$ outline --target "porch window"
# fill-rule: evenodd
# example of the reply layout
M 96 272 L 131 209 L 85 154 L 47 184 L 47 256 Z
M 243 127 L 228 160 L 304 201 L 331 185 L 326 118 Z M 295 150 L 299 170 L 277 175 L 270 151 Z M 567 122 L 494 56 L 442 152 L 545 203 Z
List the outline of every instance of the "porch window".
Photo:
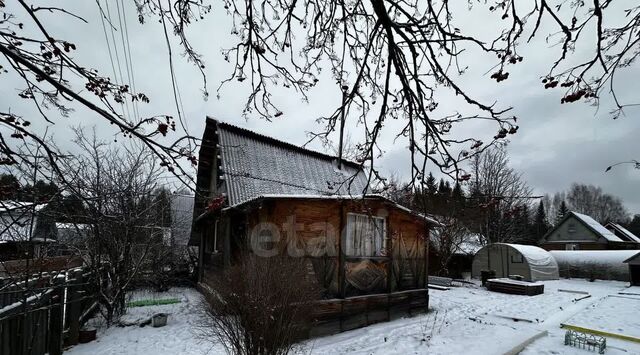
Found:
M 349 213 L 347 216 L 345 252 L 347 256 L 358 256 L 362 257 L 379 256 L 384 256 L 386 227 L 385 219 L 381 217 L 377 217 L 361 214 Z

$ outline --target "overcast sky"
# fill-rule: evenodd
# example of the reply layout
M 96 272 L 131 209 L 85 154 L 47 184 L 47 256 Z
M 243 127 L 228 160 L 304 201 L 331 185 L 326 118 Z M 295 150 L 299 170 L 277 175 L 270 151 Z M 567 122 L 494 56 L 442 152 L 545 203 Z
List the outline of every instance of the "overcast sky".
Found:
M 640 158 L 640 141 L 637 137 L 640 130 L 639 110 L 627 110 L 626 116 L 614 121 L 609 116 L 610 101 L 605 101 L 599 109 L 580 103 L 560 105 L 560 95 L 544 89 L 540 83 L 540 76 L 544 75 L 558 48 L 549 48 L 543 37 L 539 37 L 522 54 L 525 59 L 523 64 L 512 69 L 509 80 L 498 84 L 485 73 L 495 64 L 495 58 L 469 53 L 460 58 L 471 69 L 461 80 L 468 91 L 488 102 L 498 101 L 504 107 L 512 106 L 520 127 L 519 133 L 510 137 L 509 151 L 513 166 L 522 173 L 537 194 L 552 193 L 567 189 L 573 181 L 601 186 L 607 192 L 621 197 L 631 213 L 640 213 L 640 171 L 624 165 L 606 174 L 605 168 L 615 162 Z M 287 91 L 273 92 L 275 100 L 280 104 L 284 115 L 272 122 L 267 122 L 256 117 L 244 118 L 241 114 L 247 95 L 247 83 L 234 82 L 222 91 L 220 99 L 215 98 L 219 82 L 228 76 L 232 67 L 221 57 L 220 50 L 233 44 L 230 19 L 216 7 L 213 13 L 193 26 L 189 32 L 194 47 L 203 54 L 211 97 L 204 101 L 201 91 L 201 80 L 197 71 L 181 57 L 174 58 L 178 82 L 188 130 L 194 136 L 201 137 L 207 115 L 296 144 L 306 143 L 308 131 L 318 131 L 321 127 L 314 119 L 332 113 L 341 98 L 332 80 L 322 80 L 309 94 L 310 100 L 306 104 L 299 96 Z M 138 24 L 134 7 L 128 4 L 126 9 L 130 43 L 132 47 L 132 67 L 137 89 L 150 97 L 151 104 L 140 106 L 140 114 L 175 114 L 165 39 L 157 20 L 151 17 L 146 25 Z M 74 42 L 78 48 L 76 55 L 78 62 L 93 66 L 109 76 L 113 74 L 105 37 L 95 1 L 62 1 L 88 19 L 88 25 L 60 15 L 50 16 L 47 22 L 55 36 Z M 386 174 L 396 173 L 402 178 L 409 178 L 409 153 L 404 142 L 394 142 L 390 129 L 381 142 L 385 154 L 377 164 Z M 25 116 L 35 114 L 33 107 L 17 98 L 17 88 L 21 87 L 15 77 L 3 77 L 0 86 L 0 107 Z M 67 127 L 71 124 L 93 125 L 101 122 L 88 112 L 79 108 L 68 118 L 58 117 L 54 126 L 49 128 L 61 146 L 65 146 L 69 139 Z M 617 79 L 621 100 L 638 99 L 638 81 L 640 70 L 637 66 L 623 71 Z M 485 30 L 488 26 L 485 14 L 461 12 L 459 17 L 463 29 Z M 495 127 L 468 127 L 474 131 L 461 134 L 488 138 L 495 134 Z M 457 109 L 455 100 L 443 93 L 439 106 L 452 111 Z M 110 127 L 100 124 L 99 133 L 109 139 L 115 134 Z M 122 44 L 116 31 L 116 42 L 120 49 L 120 60 L 123 67 Z M 355 137 L 360 129 L 352 124 L 350 129 Z M 319 144 L 313 144 L 315 150 L 324 150 Z M 180 51 L 173 39 L 174 52 Z M 578 55 L 591 55 L 587 49 Z

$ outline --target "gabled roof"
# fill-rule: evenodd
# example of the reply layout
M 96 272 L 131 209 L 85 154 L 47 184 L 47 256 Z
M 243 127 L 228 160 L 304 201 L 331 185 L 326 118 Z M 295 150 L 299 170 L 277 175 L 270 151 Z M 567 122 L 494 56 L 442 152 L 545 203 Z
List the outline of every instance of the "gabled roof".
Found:
M 571 211 L 565 215 L 565 216 L 556 226 L 546 233 L 542 240 L 544 240 L 555 231 L 570 218 L 574 217 L 577 221 L 581 223 L 599 237 L 603 238 L 610 242 L 623 242 L 623 240 L 619 238 L 614 234 L 602 225 L 589 216 L 584 214 L 579 213 Z
M 584 214 L 582 214 L 575 212 L 569 212 L 572 214 L 579 220 L 585 224 L 597 234 L 609 241 L 619 242 L 624 241 L 619 238 L 614 234 L 602 225 L 589 216 Z
M 640 257 L 640 252 L 639 252 L 634 255 L 623 261 L 623 263 L 629 263 L 633 260 Z
M 39 204 L 32 202 L 27 202 L 7 200 L 2 200 L 0 203 L 0 241 L 9 242 L 22 242 L 37 239 L 35 235 L 36 229 L 38 212 L 47 205 L 45 204 Z
M 357 164 L 343 160 L 342 168 L 338 169 L 337 158 L 332 156 L 307 149 L 209 118 L 207 120 L 200 161 L 219 159 L 219 177 L 209 176 L 207 181 L 222 181 L 218 190 L 226 194 L 228 206 L 236 206 L 264 195 L 360 195 L 367 192 L 367 178 L 361 167 Z M 209 164 L 204 165 L 210 175 L 214 167 Z M 200 181 L 201 174 L 199 170 L 198 178 Z M 203 147 L 208 143 L 210 147 Z
M 605 226 L 605 227 L 615 233 L 618 232 L 618 235 L 621 235 L 620 239 L 631 242 L 640 243 L 640 238 L 619 224 L 611 222 Z

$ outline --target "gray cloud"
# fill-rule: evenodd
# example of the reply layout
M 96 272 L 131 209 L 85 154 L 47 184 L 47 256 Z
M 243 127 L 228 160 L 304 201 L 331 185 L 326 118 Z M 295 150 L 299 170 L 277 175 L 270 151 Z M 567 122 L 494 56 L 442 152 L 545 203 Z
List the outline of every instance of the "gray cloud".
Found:
M 640 120 L 635 119 L 640 110 L 630 109 L 626 118 L 615 121 L 609 120 L 608 113 L 611 102 L 605 100 L 600 110 L 579 103 L 560 105 L 560 93 L 543 89 L 539 80 L 560 48 L 551 48 L 540 35 L 522 54 L 525 58 L 524 64 L 510 68 L 510 79 L 498 85 L 485 74 L 495 64 L 495 59 L 469 49 L 461 58 L 463 63 L 472 67 L 461 79 L 462 85 L 471 93 L 490 103 L 498 100 L 498 105 L 512 106 L 514 114 L 519 117 L 520 133 L 512 137 L 509 147 L 512 161 L 538 193 L 553 192 L 567 188 L 574 181 L 594 184 L 623 198 L 631 212 L 640 212 L 639 171 L 624 165 L 605 175 L 604 168 L 617 161 L 639 158 L 640 142 L 634 135 L 640 131 Z M 300 96 L 290 91 L 278 90 L 272 93 L 276 102 L 280 103 L 284 115 L 271 123 L 251 116 L 247 120 L 242 114 L 248 91 L 247 83 L 233 82 L 222 91 L 220 100 L 216 98 L 216 87 L 229 75 L 231 67 L 220 55 L 221 48 L 233 45 L 230 19 L 221 11 L 215 11 L 202 21 L 195 23 L 189 32 L 193 45 L 204 55 L 211 98 L 203 100 L 200 77 L 193 67 L 179 56 L 180 49 L 175 39 L 171 39 L 174 53 L 178 53 L 174 59 L 186 122 L 190 135 L 201 136 L 204 126 L 204 117 L 208 115 L 296 144 L 303 144 L 308 138 L 305 133 L 323 128 L 315 120 L 318 116 L 328 115 L 340 101 L 340 94 L 328 73 L 324 74 L 319 85 L 308 93 L 310 102 L 303 102 Z M 151 104 L 139 106 L 142 115 L 175 114 L 165 39 L 160 26 L 155 18 L 149 18 L 145 25 L 138 24 L 133 7 L 128 7 L 127 14 L 136 87 L 151 98 Z M 103 31 L 94 2 L 66 0 L 59 5 L 78 9 L 79 13 L 89 19 L 89 25 L 56 15 L 46 19 L 57 37 L 70 39 L 78 45 L 76 56 L 79 62 L 90 63 L 102 72 L 111 75 L 112 71 Z M 394 138 L 403 122 L 387 122 L 380 144 L 385 154 L 376 164 L 387 174 L 396 173 L 405 178 L 409 176 L 409 154 L 406 140 Z M 28 116 L 37 114 L 31 105 L 18 99 L 15 88 L 21 87 L 17 78 L 3 78 L 0 90 L 0 107 Z M 48 127 L 60 145 L 66 146 L 69 132 L 66 128 L 70 123 L 90 125 L 102 122 L 86 110 L 79 108 L 68 119 L 56 117 L 54 127 Z M 499 26 L 486 19 L 487 14 L 476 12 L 459 12 L 463 30 L 476 30 L 486 35 Z M 626 70 L 618 79 L 622 100 L 637 99 L 636 81 L 640 72 L 637 67 Z M 474 123 L 461 127 L 457 134 L 478 137 L 492 137 L 496 129 L 493 125 Z M 445 91 L 439 90 L 440 108 L 447 113 L 460 108 L 460 99 Z M 351 120 L 348 129 L 354 138 L 363 128 Z M 100 133 L 109 139 L 117 132 L 101 124 Z M 316 142 L 311 148 L 322 150 L 322 146 Z

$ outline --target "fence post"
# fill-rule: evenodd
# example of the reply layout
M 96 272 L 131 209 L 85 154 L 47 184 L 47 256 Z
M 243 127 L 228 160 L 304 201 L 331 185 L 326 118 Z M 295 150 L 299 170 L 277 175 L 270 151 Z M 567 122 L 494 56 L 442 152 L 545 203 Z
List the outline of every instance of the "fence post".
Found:
M 67 319 L 69 327 L 68 328 L 68 345 L 74 345 L 78 344 L 78 338 L 80 326 L 80 319 L 82 311 L 82 306 L 83 302 L 82 300 L 83 294 L 81 290 L 83 281 L 83 274 L 82 270 L 72 271 L 72 276 L 69 282 L 72 286 L 68 287 L 67 300 Z
M 63 317 L 64 289 L 61 284 L 65 281 L 59 277 L 54 277 L 52 281 L 53 291 L 51 301 L 50 317 L 49 340 L 49 355 L 62 355 L 63 325 Z

